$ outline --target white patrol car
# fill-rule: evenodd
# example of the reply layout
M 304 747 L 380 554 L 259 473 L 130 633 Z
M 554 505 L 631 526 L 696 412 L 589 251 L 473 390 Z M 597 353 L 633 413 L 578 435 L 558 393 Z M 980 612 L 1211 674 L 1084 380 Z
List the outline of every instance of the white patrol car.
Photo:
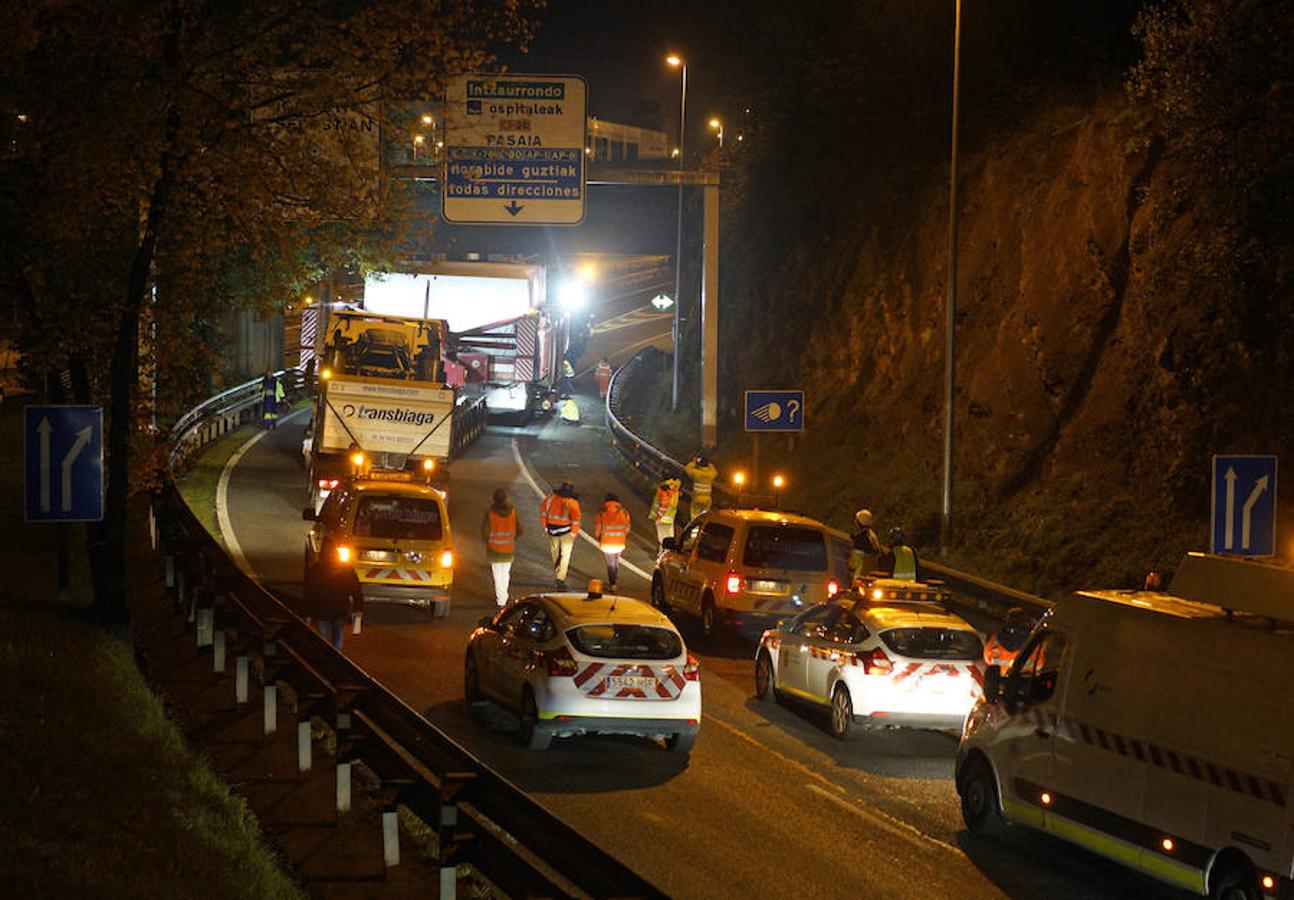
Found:
M 785 696 L 830 708 L 830 732 L 844 739 L 853 724 L 896 725 L 959 731 L 983 687 L 982 641 L 977 631 L 964 620 L 933 603 L 874 601 L 850 592 L 810 608 L 781 627 L 764 632 L 755 656 L 755 693 L 762 699 Z
M 688 652 L 680 633 L 665 615 L 645 603 L 623 596 L 603 596 L 593 592 L 534 595 L 513 602 L 494 616 L 483 619 L 470 637 L 465 660 L 465 695 L 472 705 L 490 699 L 520 715 L 520 738 L 531 749 L 546 749 L 553 738 L 592 733 L 630 734 L 663 739 L 671 751 L 689 754 L 700 727 L 701 693 L 698 662 Z

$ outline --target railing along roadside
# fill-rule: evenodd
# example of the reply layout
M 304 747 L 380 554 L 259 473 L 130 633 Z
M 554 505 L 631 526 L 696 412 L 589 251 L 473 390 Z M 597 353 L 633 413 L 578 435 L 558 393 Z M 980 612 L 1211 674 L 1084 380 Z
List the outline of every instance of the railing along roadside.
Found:
M 614 455 L 621 462 L 622 473 L 650 500 L 655 485 L 665 477 L 682 478 L 684 497 L 690 497 L 689 483 L 682 464 L 656 448 L 630 430 L 621 418 L 621 397 L 625 386 L 622 378 L 642 364 L 641 354 L 632 359 L 613 374 L 606 402 L 607 421 Z M 1000 618 L 1011 607 L 1022 607 L 1036 614 L 1052 607 L 1052 601 L 934 562 L 923 560 L 922 565 L 943 579 L 965 605 Z M 724 496 L 723 485 L 715 484 L 717 505 L 732 505 L 724 500 L 736 499 Z
M 384 857 L 387 867 L 400 864 L 397 807 L 404 807 L 424 821 L 437 838 L 440 897 L 456 896 L 458 865 L 467 864 L 509 896 L 659 897 L 662 892 L 558 819 L 347 659 L 254 579 L 240 570 L 184 502 L 171 478 L 152 508 L 157 546 L 164 562 L 167 588 L 193 623 L 198 647 L 210 648 L 214 673 L 230 679 L 237 706 L 261 705 L 265 740 L 277 739 L 279 688 L 290 687 L 298 728 L 284 739 L 296 741 L 298 771 L 310 770 L 315 755 L 312 720 L 323 720 L 334 730 L 338 815 L 349 813 L 352 766 L 362 766 L 380 784 Z M 219 394 L 182 416 L 170 434 L 172 477 L 204 446 L 251 416 L 259 403 L 260 379 Z M 462 434 L 479 435 L 486 407 L 472 403 Z M 259 671 L 259 695 L 249 683 Z M 300 383 L 290 369 L 285 375 Z

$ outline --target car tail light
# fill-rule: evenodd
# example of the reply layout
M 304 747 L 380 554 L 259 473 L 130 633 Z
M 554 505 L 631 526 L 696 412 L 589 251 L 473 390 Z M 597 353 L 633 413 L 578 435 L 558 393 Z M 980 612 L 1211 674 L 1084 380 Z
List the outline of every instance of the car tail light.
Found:
M 350 562 L 352 555 L 352 549 L 348 546 L 340 545 L 335 548 L 339 562 L 345 563 Z
M 683 672 L 684 676 L 687 681 L 699 681 L 699 663 L 693 655 L 689 653 L 687 659 Z
M 544 652 L 542 656 L 546 663 L 548 675 L 552 677 L 572 677 L 576 674 L 578 666 L 576 662 L 565 647 L 560 647 L 554 650 Z
M 452 568 L 454 564 L 454 554 L 452 549 L 446 549 L 441 553 L 440 560 L 440 564 L 442 568 Z
M 339 483 L 339 479 L 318 479 L 318 488 L 321 490 L 327 490 L 331 491 L 337 487 Z
M 739 594 L 744 588 L 744 580 L 740 574 L 731 571 L 726 578 L 725 587 L 728 594 Z
M 893 663 L 880 647 L 859 655 L 866 675 L 880 675 L 887 676 L 893 673 Z
M 839 582 L 835 579 L 831 579 L 827 581 L 826 589 L 828 598 L 834 597 L 840 590 Z

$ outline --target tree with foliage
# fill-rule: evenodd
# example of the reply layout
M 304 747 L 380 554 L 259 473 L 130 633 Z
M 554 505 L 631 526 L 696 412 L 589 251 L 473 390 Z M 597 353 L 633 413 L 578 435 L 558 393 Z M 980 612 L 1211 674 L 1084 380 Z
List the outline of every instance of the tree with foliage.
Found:
M 29 374 L 70 371 L 75 402 L 104 404 L 107 410 L 107 494 L 104 520 L 87 531 L 97 614 L 107 622 L 125 621 L 127 505 L 132 485 L 148 474 L 137 407 L 142 320 L 155 321 L 159 390 L 175 402 L 188 399 L 191 366 L 211 362 L 198 351 L 202 326 L 236 303 L 280 307 L 287 292 L 339 264 L 379 251 L 398 231 L 407 208 L 380 178 L 371 139 L 335 126 L 374 115 L 384 100 L 438 97 L 446 74 L 488 66 L 495 46 L 528 40 L 536 0 L 230 0 L 33 0 L 0 9 L 0 112 L 7 124 L 7 144 L 0 168 L 0 297 L 20 310 L 21 344 Z

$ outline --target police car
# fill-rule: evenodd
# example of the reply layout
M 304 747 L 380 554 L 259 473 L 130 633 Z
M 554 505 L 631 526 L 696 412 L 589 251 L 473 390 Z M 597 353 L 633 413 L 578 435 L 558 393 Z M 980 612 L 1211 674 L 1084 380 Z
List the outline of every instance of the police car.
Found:
M 417 482 L 411 472 L 374 470 L 363 477 L 351 476 L 340 479 L 316 515 L 312 505 L 303 509 L 303 518 L 314 523 L 305 539 L 305 570 L 309 570 L 318 560 L 327 539 L 331 539 L 343 561 L 351 563 L 362 586 L 365 602 L 393 602 L 426 608 L 437 618 L 448 615 L 455 560 L 445 492 L 429 485 Z
M 562 593 L 527 596 L 482 621 L 470 637 L 465 660 L 465 695 L 471 705 L 491 700 L 519 715 L 521 741 L 533 750 L 547 749 L 553 738 L 585 734 L 628 734 L 664 740 L 671 752 L 689 754 L 699 730 L 701 714 L 701 689 L 698 664 L 670 619 L 647 604 L 622 596 L 603 596 L 595 589 L 588 594 Z
M 787 697 L 828 709 L 830 731 L 843 739 L 855 724 L 908 726 L 960 732 L 969 711 L 983 690 L 982 638 L 969 623 L 935 603 L 895 601 L 849 592 L 808 609 L 782 626 L 764 632 L 755 657 L 755 689 L 759 698 Z

